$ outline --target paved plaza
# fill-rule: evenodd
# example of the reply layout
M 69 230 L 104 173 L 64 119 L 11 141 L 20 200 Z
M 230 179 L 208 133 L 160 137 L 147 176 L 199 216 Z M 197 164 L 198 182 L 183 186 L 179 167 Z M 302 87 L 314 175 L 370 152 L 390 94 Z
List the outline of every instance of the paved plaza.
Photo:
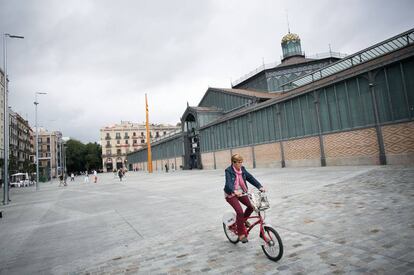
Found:
M 59 187 L 58 182 L 42 183 L 38 192 L 34 187 L 14 188 L 10 192 L 12 201 L 9 205 L 0 207 L 4 215 L 0 222 L 0 274 L 195 274 L 199 273 L 226 274 L 414 274 L 414 167 L 373 166 L 354 167 L 295 168 L 275 169 L 254 169 L 250 170 L 268 190 L 271 207 L 267 214 L 268 219 L 281 235 L 285 249 L 283 258 L 277 263 L 268 260 L 261 250 L 257 230 L 254 229 L 247 244 L 232 244 L 227 241 L 222 229 L 221 218 L 223 213 L 231 210 L 223 198 L 223 185 L 224 171 L 177 171 L 170 173 L 156 172 L 150 175 L 144 172 L 129 172 L 122 183 L 111 174 L 100 174 L 98 183 L 84 183 L 81 176 L 66 187 Z

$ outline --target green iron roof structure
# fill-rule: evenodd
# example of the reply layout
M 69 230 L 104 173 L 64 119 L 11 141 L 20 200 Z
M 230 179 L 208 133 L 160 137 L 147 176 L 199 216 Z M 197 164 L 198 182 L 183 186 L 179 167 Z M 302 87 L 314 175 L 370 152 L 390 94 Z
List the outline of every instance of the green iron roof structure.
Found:
M 405 47 L 409 45 L 414 43 L 414 29 L 410 29 L 410 30 L 386 40 L 361 51 L 347 57 L 343 59 L 325 67 L 298 78 L 294 80 L 283 85 L 284 90 L 288 90 L 296 88 L 305 85 L 347 69 L 368 61 L 378 57 L 397 50 Z

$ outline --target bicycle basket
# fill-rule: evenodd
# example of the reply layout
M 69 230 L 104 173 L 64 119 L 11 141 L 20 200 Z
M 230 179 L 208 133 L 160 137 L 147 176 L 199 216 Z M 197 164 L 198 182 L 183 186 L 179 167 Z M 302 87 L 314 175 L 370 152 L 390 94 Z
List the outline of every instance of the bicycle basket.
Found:
M 266 193 L 262 192 L 255 192 L 252 197 L 252 200 L 255 207 L 260 211 L 266 210 L 270 208 L 270 204 L 268 199 Z

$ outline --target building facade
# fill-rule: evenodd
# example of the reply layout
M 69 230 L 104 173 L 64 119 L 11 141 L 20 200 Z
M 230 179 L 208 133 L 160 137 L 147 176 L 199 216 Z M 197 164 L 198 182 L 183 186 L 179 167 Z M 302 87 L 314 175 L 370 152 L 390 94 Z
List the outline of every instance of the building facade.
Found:
M 230 156 L 236 152 L 244 156 L 244 166 L 249 167 L 274 167 L 379 164 L 414 164 L 414 80 L 414 28 L 360 51 L 296 77 L 280 85 L 282 92 L 274 92 L 263 86 L 262 93 L 257 93 L 257 78 L 263 71 L 254 74 L 242 82 L 246 86 L 230 89 L 221 89 L 209 88 L 198 106 L 188 106 L 181 119 L 184 132 L 174 140 L 182 143 L 182 150 L 173 150 L 175 144 L 170 140 L 161 141 L 153 145 L 152 150 L 159 153 L 153 155 L 153 166 L 159 163 L 167 163 L 176 158 L 181 158 L 183 168 L 223 169 L 230 164 Z M 289 65 L 292 70 L 297 67 L 306 67 L 309 63 L 304 56 L 300 56 L 297 36 L 292 36 L 282 40 L 282 48 L 287 44 L 286 39 L 292 39 L 294 43 L 289 49 L 282 51 L 289 55 L 283 57 L 282 64 L 297 63 Z M 141 168 L 146 168 L 146 147 L 128 155 L 128 161 Z M 255 91 L 242 88 L 255 86 Z
M 126 157 L 128 153 L 136 151 L 141 148 L 146 147 L 147 137 L 145 124 L 140 124 L 127 121 L 120 121 L 122 123 L 104 127 L 100 129 L 100 137 L 102 148 L 102 154 L 103 168 L 104 172 L 111 172 L 116 169 L 124 167 L 129 169 L 133 169 L 132 165 L 128 165 L 127 159 Z M 150 137 L 152 141 L 168 136 L 181 129 L 179 126 L 156 124 L 150 124 Z
M 9 163 L 10 174 L 21 172 L 29 172 L 33 167 L 35 150 L 34 149 L 34 140 L 33 131 L 29 125 L 28 121 L 24 119 L 17 113 L 10 109 L 9 110 L 9 148 L 10 156 Z
M 62 133 L 59 131 L 48 131 L 42 128 L 39 128 L 38 136 L 39 156 L 39 176 L 40 180 L 49 180 L 56 177 L 61 174 L 64 160 L 63 159 L 63 146 Z

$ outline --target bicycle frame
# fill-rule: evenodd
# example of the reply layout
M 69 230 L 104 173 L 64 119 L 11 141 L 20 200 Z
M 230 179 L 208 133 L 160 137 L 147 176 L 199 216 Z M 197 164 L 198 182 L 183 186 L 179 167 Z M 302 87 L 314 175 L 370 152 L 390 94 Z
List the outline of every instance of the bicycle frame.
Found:
M 283 244 L 281 239 L 277 231 L 272 225 L 265 221 L 265 211 L 269 208 L 268 201 L 266 203 L 266 197 L 263 198 L 260 194 L 260 201 L 257 200 L 257 197 L 254 197 L 250 194 L 243 194 L 244 196 L 248 196 L 252 203 L 254 210 L 253 214 L 244 220 L 251 220 L 248 227 L 246 225 L 246 230 L 245 234 L 248 238 L 249 233 L 255 226 L 259 225 L 259 236 L 262 240 L 261 247 L 265 255 L 271 260 L 276 262 L 280 260 L 283 255 Z M 235 244 L 239 242 L 240 238 L 238 235 L 237 224 L 237 220 L 234 223 L 235 213 L 226 213 L 223 217 L 223 226 L 224 232 L 227 238 L 231 243 Z M 231 225 L 226 225 L 230 222 L 233 222 Z M 262 204 L 264 201 L 264 205 Z
M 268 240 L 264 231 L 264 221 L 260 213 L 259 211 L 257 215 L 248 217 L 247 220 L 252 219 L 257 219 L 255 222 L 250 225 L 247 229 L 247 236 L 251 230 L 257 225 L 259 224 L 260 226 L 260 234 L 265 242 L 268 242 Z

